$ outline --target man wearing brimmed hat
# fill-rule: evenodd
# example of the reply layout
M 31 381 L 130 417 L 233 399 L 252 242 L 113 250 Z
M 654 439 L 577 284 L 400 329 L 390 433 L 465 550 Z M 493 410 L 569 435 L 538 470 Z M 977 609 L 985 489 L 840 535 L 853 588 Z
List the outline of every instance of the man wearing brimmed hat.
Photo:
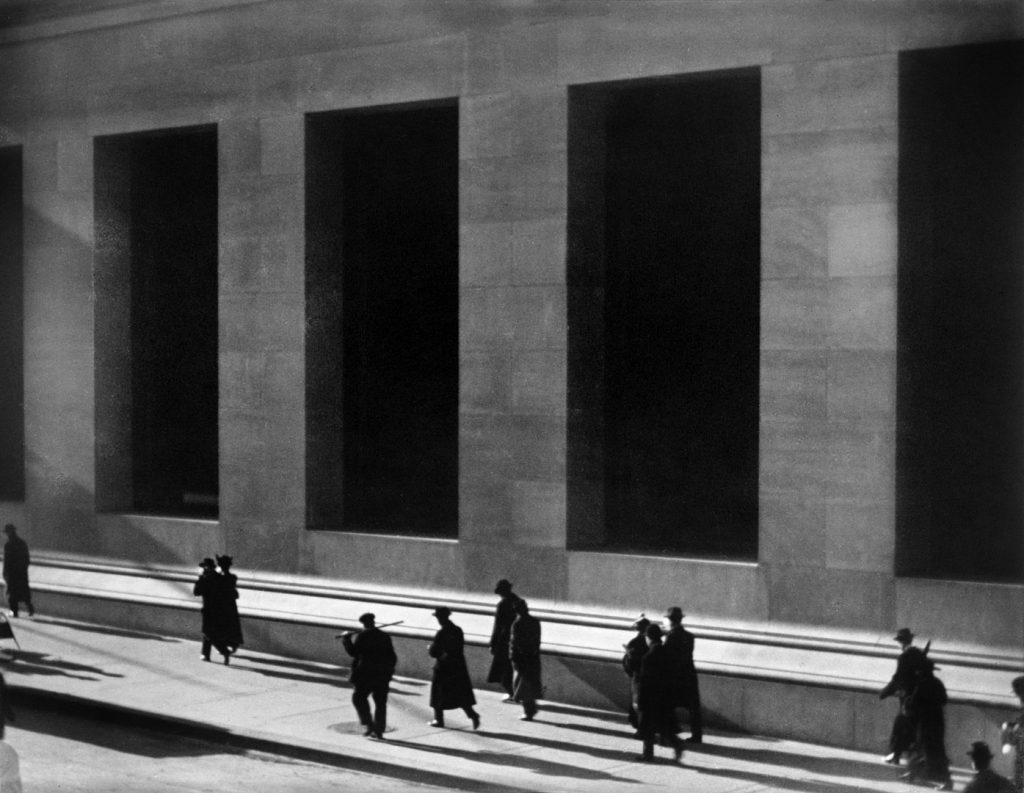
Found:
M 390 682 L 394 674 L 397 661 L 391 638 L 375 625 L 375 614 L 365 613 L 358 618 L 363 627 L 360 631 L 347 632 L 341 636 L 345 651 L 353 658 L 350 674 L 350 681 L 353 687 L 352 701 L 367 737 L 383 738 L 387 720 L 387 704 Z M 374 709 L 372 717 L 368 699 L 373 697 Z
M 679 606 L 669 608 L 665 615 L 669 625 L 664 641 L 666 653 L 671 660 L 675 671 L 675 687 L 673 697 L 673 706 L 688 709 L 691 736 L 686 741 L 698 744 L 703 742 L 703 722 L 698 679 L 694 659 L 695 637 L 681 626 L 685 615 Z
M 476 702 L 464 652 L 464 635 L 462 629 L 451 621 L 451 609 L 441 605 L 433 613 L 440 626 L 428 651 L 430 656 L 435 659 L 431 680 L 430 703 L 435 716 L 428 726 L 445 727 L 444 710 L 461 708 L 471 721 L 474 731 L 480 727 L 480 718 L 473 707 Z
M 889 741 L 889 754 L 883 759 L 890 764 L 899 765 L 901 757 L 910 747 L 914 740 L 915 726 L 906 713 L 906 699 L 916 684 L 918 671 L 922 666 L 926 658 L 925 652 L 913 645 L 914 635 L 909 628 L 900 628 L 892 639 L 902 646 L 896 670 L 892 678 L 879 694 L 879 699 L 884 699 L 894 694 L 899 698 L 900 708 L 894 719 Z
M 501 596 L 496 608 L 490 644 L 492 659 L 486 682 L 500 684 L 506 693 L 505 703 L 516 702 L 513 691 L 513 680 L 514 674 L 509 655 L 509 645 L 512 624 L 516 619 L 515 605 L 519 598 L 512 590 L 512 584 L 506 579 L 502 579 L 497 582 L 494 592 Z
M 624 654 L 622 660 L 623 669 L 630 679 L 630 705 L 628 713 L 628 720 L 633 729 L 639 729 L 637 705 L 639 678 L 643 658 L 649 649 L 646 638 L 646 629 L 652 623 L 642 614 L 641 617 L 632 624 L 631 628 L 637 632 L 636 636 L 624 645 Z
M 34 610 L 29 582 L 30 555 L 28 546 L 24 539 L 18 536 L 16 527 L 8 522 L 3 529 L 8 538 L 4 546 L 2 573 L 7 592 L 8 603 L 13 617 L 18 617 L 19 611 L 19 603 L 24 602 L 28 609 L 29 616 L 34 616 Z
M 993 755 L 987 743 L 981 742 L 973 742 L 971 750 L 966 753 L 972 758 L 973 765 L 977 772 L 971 782 L 964 788 L 963 793 L 1017 793 L 1011 781 L 991 770 L 990 765 Z

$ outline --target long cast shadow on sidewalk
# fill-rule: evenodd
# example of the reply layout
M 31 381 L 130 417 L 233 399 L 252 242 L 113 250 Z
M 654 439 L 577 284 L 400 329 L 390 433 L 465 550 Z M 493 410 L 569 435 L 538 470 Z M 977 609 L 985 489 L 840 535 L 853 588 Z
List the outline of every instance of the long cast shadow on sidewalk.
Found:
M 729 769 L 711 769 L 689 766 L 690 769 L 705 775 L 740 780 L 760 785 L 772 790 L 786 790 L 798 793 L 873 793 L 878 790 L 873 781 L 865 781 L 864 785 L 835 783 L 819 779 L 795 779 L 773 775 Z M 890 776 L 889 781 L 893 781 Z
M 706 742 L 698 745 L 687 744 L 687 751 L 765 765 L 771 765 L 802 769 L 810 773 L 882 781 L 890 781 L 892 777 L 892 766 L 839 757 L 822 757 L 767 749 L 730 746 Z
M 8 670 L 23 675 L 42 675 L 51 676 L 58 675 L 81 680 L 95 681 L 99 679 L 90 675 L 112 678 L 124 678 L 123 674 L 107 672 L 97 667 L 62 660 L 57 657 L 44 653 L 19 650 L 9 651 L 12 658 L 8 665 Z M 77 671 L 84 674 L 70 674 Z
M 637 780 L 632 780 L 579 766 L 545 760 L 524 753 L 493 752 L 485 750 L 475 751 L 443 747 L 430 746 L 406 740 L 389 740 L 389 743 L 420 751 L 451 756 L 490 765 L 516 767 L 547 776 L 566 777 L 592 781 L 611 781 L 624 784 L 638 784 Z M 481 732 L 476 734 L 484 737 L 488 736 L 506 740 L 510 735 Z
M 41 623 L 80 631 L 134 639 L 138 639 L 170 643 L 179 643 L 184 640 L 145 632 L 73 622 L 46 616 L 37 616 L 32 620 Z

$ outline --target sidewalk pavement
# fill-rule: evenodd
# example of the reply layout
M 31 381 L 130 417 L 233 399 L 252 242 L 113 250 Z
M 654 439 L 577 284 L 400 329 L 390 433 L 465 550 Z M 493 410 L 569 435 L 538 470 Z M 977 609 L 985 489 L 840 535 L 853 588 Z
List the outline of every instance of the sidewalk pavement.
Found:
M 481 729 L 474 732 L 461 710 L 447 712 L 448 729 L 430 728 L 429 681 L 396 677 L 389 702 L 389 729 L 383 741 L 364 738 L 350 701 L 347 668 L 240 650 L 228 666 L 200 661 L 199 642 L 37 615 L 12 621 L 21 649 L 5 639 L 4 650 L 15 657 L 1 668 L 19 701 L 188 735 L 199 738 L 452 790 L 596 793 L 666 789 L 708 793 L 742 793 L 796 791 L 803 793 L 905 793 L 924 789 L 899 781 L 900 769 L 884 764 L 877 755 L 756 736 L 711 732 L 702 745 L 688 748 L 680 766 L 672 762 L 670 749 L 656 747 L 656 763 L 636 763 L 640 747 L 623 715 L 543 701 L 536 722 L 520 722 L 521 708 L 501 702 L 502 694 L 477 690 Z M 965 784 L 967 773 L 956 773 L 956 790 Z M 339 643 L 339 663 L 346 659 Z

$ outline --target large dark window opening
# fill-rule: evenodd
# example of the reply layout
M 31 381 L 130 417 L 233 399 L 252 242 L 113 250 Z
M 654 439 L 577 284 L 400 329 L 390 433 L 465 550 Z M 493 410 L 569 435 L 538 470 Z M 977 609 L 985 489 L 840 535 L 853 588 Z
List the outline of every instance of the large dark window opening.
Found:
M 570 91 L 570 220 L 569 291 L 570 332 L 569 529 L 573 546 L 756 559 L 758 504 L 760 234 L 760 72 L 754 68 L 656 82 L 576 87 Z
M 204 127 L 167 132 L 100 138 L 96 145 L 97 281 L 97 376 L 98 502 L 102 508 L 175 516 L 216 517 L 218 513 L 218 354 L 217 299 L 218 230 L 217 129 Z
M 22 501 L 25 493 L 24 406 L 24 362 L 23 221 L 22 155 L 20 147 L 0 147 L 0 370 L 4 374 L 0 378 L 0 501 Z
M 1024 580 L 1024 387 L 1024 145 L 1024 41 L 905 52 L 900 55 L 897 466 L 897 573 L 904 575 L 1007 581 Z
M 307 476 L 309 523 L 311 528 L 453 536 L 457 533 L 458 495 L 458 116 L 456 102 L 312 115 L 307 122 Z

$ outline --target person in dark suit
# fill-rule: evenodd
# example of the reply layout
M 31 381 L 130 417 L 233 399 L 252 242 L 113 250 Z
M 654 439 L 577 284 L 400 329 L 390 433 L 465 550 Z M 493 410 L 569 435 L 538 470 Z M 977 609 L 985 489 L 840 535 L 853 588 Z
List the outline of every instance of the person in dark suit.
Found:
M 496 608 L 490 644 L 492 659 L 486 682 L 500 684 L 506 693 L 505 703 L 515 702 L 513 683 L 513 670 L 509 655 L 509 644 L 512 624 L 516 618 L 515 603 L 520 599 L 512 590 L 512 585 L 507 579 L 502 579 L 497 582 L 494 592 L 501 597 Z
M 226 555 L 216 557 L 216 561 L 219 567 L 221 576 L 218 608 L 223 610 L 223 633 L 222 640 L 232 654 L 236 653 L 239 646 L 244 642 L 237 602 L 239 596 L 237 586 L 237 576 L 231 572 L 233 557 Z
M 660 625 L 652 624 L 647 626 L 645 633 L 648 649 L 642 660 L 638 681 L 638 694 L 637 701 L 639 736 L 643 742 L 642 762 L 652 762 L 656 737 L 671 745 L 677 762 L 682 758 L 684 742 L 678 737 L 680 729 L 675 713 L 674 695 L 678 687 L 676 661 L 671 652 L 663 643 L 662 631 Z
M 911 781 L 921 781 L 935 785 L 940 790 L 952 790 L 952 781 L 949 768 L 949 762 L 944 743 L 945 732 L 944 707 L 947 702 L 947 693 L 943 684 L 934 674 L 935 664 L 926 657 L 916 672 L 916 682 L 906 701 L 907 711 L 916 729 L 914 745 L 914 756 L 904 777 Z
M 695 636 L 681 626 L 684 615 L 680 607 L 676 606 L 669 609 L 665 615 L 669 624 L 669 629 L 664 639 L 664 646 L 675 670 L 675 689 L 673 695 L 674 706 L 688 709 L 691 736 L 686 740 L 691 743 L 699 744 L 703 742 L 703 721 L 698 679 L 694 659 Z
M 622 660 L 622 666 L 624 671 L 630 679 L 630 705 L 627 717 L 630 725 L 636 730 L 639 726 L 637 711 L 637 703 L 639 679 L 642 661 L 648 650 L 646 635 L 646 629 L 652 623 L 642 615 L 631 627 L 638 633 L 631 641 L 624 646 L 625 651 Z
M 8 522 L 3 529 L 8 538 L 4 546 L 4 555 L 2 573 L 6 586 L 8 602 L 13 617 L 19 617 L 19 603 L 24 602 L 28 608 L 29 617 L 34 615 L 28 572 L 30 563 L 30 555 L 27 543 L 18 536 L 16 527 Z
M 541 622 L 530 614 L 527 602 L 518 598 L 515 602 L 516 618 L 511 627 L 509 645 L 509 656 L 514 672 L 513 697 L 523 705 L 523 714 L 520 718 L 525 721 L 532 721 L 538 711 L 537 701 L 542 693 L 541 670 Z
M 353 659 L 350 674 L 350 681 L 353 687 L 352 701 L 364 730 L 364 736 L 383 739 L 387 721 L 387 703 L 390 685 L 397 663 L 397 658 L 391 638 L 375 625 L 375 614 L 365 613 L 358 618 L 363 627 L 360 631 L 347 632 L 341 635 L 345 650 Z M 368 700 L 371 696 L 375 704 L 372 716 Z
M 993 755 L 988 745 L 983 742 L 974 742 L 971 749 L 967 754 L 971 757 L 976 773 L 973 779 L 964 788 L 963 793 L 1017 793 L 1011 781 L 991 770 L 990 765 Z
M 914 740 L 916 728 L 907 713 L 906 700 L 916 683 L 918 671 L 926 659 L 924 651 L 913 645 L 914 635 L 909 628 L 900 628 L 893 638 L 900 644 L 901 650 L 894 675 L 878 695 L 881 700 L 896 694 L 899 701 L 899 709 L 894 719 L 889 740 L 889 754 L 884 758 L 887 763 L 899 765 L 902 755 L 909 750 Z
M 225 639 L 224 621 L 224 590 L 222 578 L 217 572 L 214 560 L 210 558 L 204 558 L 199 565 L 202 571 L 193 588 L 193 595 L 202 598 L 202 643 L 201 656 L 204 661 L 210 661 L 211 648 L 215 648 L 223 657 L 225 665 L 229 664 L 231 654 Z
M 475 731 L 480 725 L 480 717 L 473 707 L 476 702 L 464 652 L 464 635 L 462 629 L 451 621 L 451 610 L 443 606 L 436 609 L 433 614 L 441 626 L 428 650 L 430 656 L 435 659 L 431 681 L 430 703 L 434 713 L 430 726 L 445 727 L 444 710 L 461 708 L 471 721 Z

